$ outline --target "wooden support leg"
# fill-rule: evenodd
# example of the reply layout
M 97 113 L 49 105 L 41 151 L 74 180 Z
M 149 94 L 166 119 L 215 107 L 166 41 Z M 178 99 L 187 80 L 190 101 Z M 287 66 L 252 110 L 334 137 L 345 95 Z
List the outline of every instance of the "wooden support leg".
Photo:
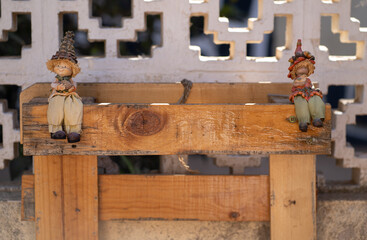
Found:
M 55 240 L 76 239 L 80 240 L 85 239 L 98 239 L 98 185 L 97 156 L 34 156 L 35 186 L 35 204 L 36 236 L 37 240 Z
M 270 174 L 271 228 L 271 240 L 316 239 L 316 198 L 315 194 L 316 188 L 315 159 L 315 155 L 270 155 Z

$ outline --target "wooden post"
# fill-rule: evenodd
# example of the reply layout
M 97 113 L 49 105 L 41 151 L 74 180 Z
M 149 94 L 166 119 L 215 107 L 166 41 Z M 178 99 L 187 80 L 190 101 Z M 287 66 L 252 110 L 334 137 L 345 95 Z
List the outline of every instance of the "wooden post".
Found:
M 97 160 L 97 156 L 34 156 L 35 185 L 35 204 L 36 236 L 37 240 L 55 240 L 76 239 L 80 240 L 85 239 L 98 239 L 98 187 Z
M 315 155 L 270 155 L 270 180 L 271 222 L 271 240 L 289 240 L 296 239 L 300 240 L 307 239 L 316 239 L 316 198 L 315 194 L 316 188 L 315 159 Z

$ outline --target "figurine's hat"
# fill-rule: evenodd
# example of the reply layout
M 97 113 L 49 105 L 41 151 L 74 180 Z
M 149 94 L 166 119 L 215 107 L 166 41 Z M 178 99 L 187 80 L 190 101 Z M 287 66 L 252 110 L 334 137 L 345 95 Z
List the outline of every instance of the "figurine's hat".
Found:
M 294 66 L 303 61 L 307 59 L 308 60 L 313 64 L 315 64 L 315 58 L 310 52 L 306 51 L 302 51 L 302 44 L 301 39 L 298 39 L 297 44 L 296 50 L 294 51 L 295 55 L 291 57 L 288 61 L 290 62 L 290 67 L 288 68 L 289 72 L 291 72 L 293 70 Z M 289 73 L 287 77 L 291 78 L 291 74 Z
M 73 73 L 72 75 L 73 77 L 79 73 L 80 69 L 77 63 L 78 63 L 77 58 L 75 53 L 74 42 L 73 37 L 74 39 L 74 33 L 71 31 L 69 31 L 65 33 L 65 35 L 62 40 L 58 51 L 52 56 L 51 60 L 50 60 L 46 63 L 49 70 L 53 72 L 54 65 L 60 61 L 68 61 L 72 68 Z

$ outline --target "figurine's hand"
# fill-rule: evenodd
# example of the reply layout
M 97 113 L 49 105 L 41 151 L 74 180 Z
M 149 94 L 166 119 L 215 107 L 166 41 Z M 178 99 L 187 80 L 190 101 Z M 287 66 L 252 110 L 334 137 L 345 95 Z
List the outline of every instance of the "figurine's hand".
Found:
M 69 81 L 63 80 L 61 83 L 61 85 L 62 83 L 66 90 L 67 90 L 71 88 L 73 86 Z
M 56 90 L 61 91 L 65 90 L 65 86 L 63 84 L 59 84 L 56 89 Z

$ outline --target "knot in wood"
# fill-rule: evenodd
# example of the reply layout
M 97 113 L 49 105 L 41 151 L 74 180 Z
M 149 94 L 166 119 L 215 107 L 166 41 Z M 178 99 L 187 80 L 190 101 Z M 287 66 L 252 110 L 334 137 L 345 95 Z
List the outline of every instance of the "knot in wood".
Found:
M 237 212 L 234 212 L 234 211 L 230 213 L 230 218 L 236 219 L 241 215 Z
M 153 135 L 159 132 L 163 128 L 164 122 L 163 124 L 163 119 L 160 115 L 156 113 L 151 111 L 144 110 L 142 111 L 138 111 L 134 113 L 131 114 L 128 118 L 126 122 L 126 129 L 132 133 L 136 135 L 145 136 Z

